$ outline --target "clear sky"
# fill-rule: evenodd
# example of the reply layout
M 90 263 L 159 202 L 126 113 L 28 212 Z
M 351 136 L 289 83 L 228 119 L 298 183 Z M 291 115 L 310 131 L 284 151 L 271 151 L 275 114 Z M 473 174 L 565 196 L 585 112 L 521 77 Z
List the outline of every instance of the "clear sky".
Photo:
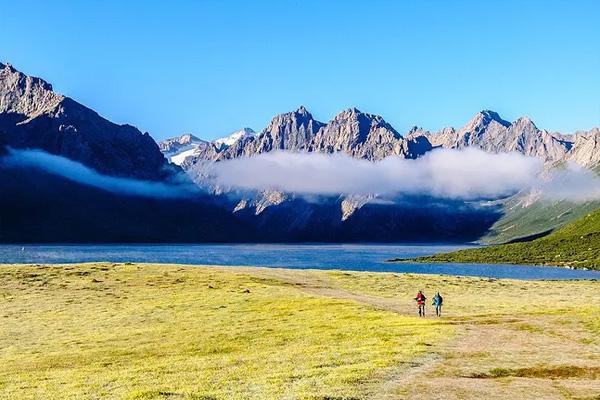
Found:
M 528 114 L 540 128 L 570 132 L 600 125 L 600 1 L 371 1 L 92 1 L 0 0 L 0 59 L 29 74 L 44 77 L 55 89 L 85 104 L 115 122 L 130 123 L 160 139 L 186 132 L 213 139 L 245 126 L 261 131 L 273 115 L 305 105 L 317 119 L 326 121 L 341 110 L 354 105 L 364 111 L 380 114 L 402 133 L 415 124 L 434 131 L 446 125 L 460 126 L 480 109 L 493 109 L 509 120 Z

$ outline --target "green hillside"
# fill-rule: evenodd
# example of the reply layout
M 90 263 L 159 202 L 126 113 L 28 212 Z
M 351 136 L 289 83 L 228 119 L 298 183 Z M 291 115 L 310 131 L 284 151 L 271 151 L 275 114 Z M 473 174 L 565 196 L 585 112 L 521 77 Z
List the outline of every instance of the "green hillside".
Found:
M 417 258 L 416 261 L 429 262 L 463 262 L 486 263 L 505 263 L 551 265 L 579 268 L 600 269 L 600 208 L 542 238 L 527 242 L 498 245 L 465 250 L 449 253 Z
M 553 202 L 541 201 L 537 201 L 527 206 L 523 206 L 521 198 L 514 198 L 507 201 L 504 206 L 505 214 L 492 226 L 487 234 L 479 240 L 485 244 L 501 244 L 536 235 L 555 230 L 592 212 L 600 207 L 600 202 L 596 201 L 592 201 L 583 203 L 574 203 L 566 201 L 557 201 Z
M 553 201 L 539 199 L 532 202 L 528 201 L 527 194 L 518 194 L 508 199 L 503 202 L 503 216 L 489 229 L 488 233 L 478 241 L 484 244 L 503 244 L 523 238 L 541 236 L 545 233 L 555 230 L 592 212 L 600 207 L 600 201 L 591 201 L 580 203 L 576 203 L 565 200 Z M 591 169 L 600 176 L 600 165 Z

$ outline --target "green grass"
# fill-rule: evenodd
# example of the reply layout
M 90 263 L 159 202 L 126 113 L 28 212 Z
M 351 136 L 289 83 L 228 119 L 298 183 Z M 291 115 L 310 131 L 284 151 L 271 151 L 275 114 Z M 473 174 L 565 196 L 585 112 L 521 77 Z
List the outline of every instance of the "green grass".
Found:
M 547 236 L 528 242 L 495 245 L 417 258 L 416 261 L 429 262 L 458 262 L 481 263 L 503 263 L 549 265 L 562 266 L 576 268 L 600 269 L 600 209 L 597 210 L 561 228 Z

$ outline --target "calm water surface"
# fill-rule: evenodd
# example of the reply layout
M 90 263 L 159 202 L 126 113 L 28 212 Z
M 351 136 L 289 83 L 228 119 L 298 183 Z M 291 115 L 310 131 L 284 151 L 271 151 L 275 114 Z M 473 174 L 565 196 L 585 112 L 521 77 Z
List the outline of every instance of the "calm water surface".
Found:
M 241 265 L 306 269 L 338 269 L 347 270 L 401 272 L 525 279 L 600 279 L 600 272 L 572 270 L 562 268 L 492 264 L 452 264 L 386 263 L 388 259 L 399 257 L 412 257 L 456 250 L 467 246 L 441 245 L 318 244 L 196 244 L 170 245 L 0 245 L 0 263 L 69 263 L 99 261 L 198 264 L 237 266 Z

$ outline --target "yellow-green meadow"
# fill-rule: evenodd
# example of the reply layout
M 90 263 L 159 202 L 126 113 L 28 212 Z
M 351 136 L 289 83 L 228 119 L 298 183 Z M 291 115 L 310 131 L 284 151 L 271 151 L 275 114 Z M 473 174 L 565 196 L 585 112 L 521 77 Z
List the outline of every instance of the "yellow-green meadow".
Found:
M 594 398 L 600 395 L 600 337 L 598 281 L 521 281 L 406 274 L 169 265 L 94 263 L 73 265 L 0 265 L 0 398 L 35 399 L 302 399 L 489 398 L 502 398 L 509 393 L 525 398 Z M 421 288 L 430 299 L 437 290 L 445 297 L 444 317 L 418 318 L 412 297 Z

